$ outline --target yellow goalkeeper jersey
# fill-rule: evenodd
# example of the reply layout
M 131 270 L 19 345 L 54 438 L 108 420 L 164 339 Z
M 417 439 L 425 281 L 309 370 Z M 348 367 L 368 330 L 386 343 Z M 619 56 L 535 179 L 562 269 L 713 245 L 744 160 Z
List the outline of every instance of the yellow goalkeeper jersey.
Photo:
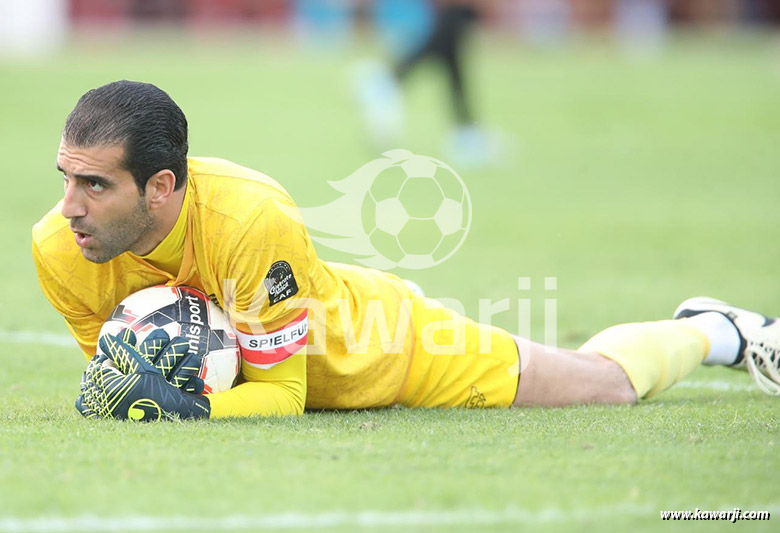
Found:
M 127 252 L 105 263 L 92 263 L 82 256 L 59 203 L 33 227 L 33 252 L 43 293 L 64 318 L 65 322 L 88 358 L 95 354 L 98 332 L 116 305 L 127 296 L 143 288 L 160 284 L 193 286 L 202 290 L 235 319 L 242 356 L 241 384 L 226 392 L 211 394 L 212 416 L 259 414 L 298 414 L 305 408 L 353 408 L 387 406 L 397 401 L 408 371 L 414 344 L 409 310 L 412 294 L 398 277 L 380 271 L 320 261 L 291 197 L 278 183 L 263 174 L 218 158 L 190 158 L 184 205 L 174 231 L 145 259 Z M 176 253 L 181 254 L 178 276 L 165 271 L 165 265 L 177 264 Z M 178 227 L 184 239 L 173 242 Z

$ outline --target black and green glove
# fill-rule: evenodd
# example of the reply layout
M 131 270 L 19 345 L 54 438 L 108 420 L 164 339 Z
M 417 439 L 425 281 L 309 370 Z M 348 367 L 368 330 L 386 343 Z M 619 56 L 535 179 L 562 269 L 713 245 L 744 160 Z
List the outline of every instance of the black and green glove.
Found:
M 135 334 L 131 329 L 123 329 L 116 336 L 125 344 L 137 348 L 137 352 L 148 362 L 159 369 L 169 383 L 190 393 L 201 394 L 204 388 L 203 380 L 197 376 L 200 369 L 200 360 L 197 354 L 189 352 L 189 345 L 183 337 L 177 337 L 170 339 L 166 331 L 162 329 L 157 329 L 151 332 L 139 346 Z M 101 352 L 108 355 L 125 374 L 138 371 L 138 364 L 128 357 L 126 351 L 120 348 L 111 337 L 104 335 L 105 339 L 100 344 Z
M 163 330 L 152 332 L 140 346 L 135 346 L 135 335 L 129 330 L 123 330 L 117 335 L 104 335 L 98 340 L 101 352 L 91 359 L 82 378 L 81 393 L 76 402 L 76 408 L 87 418 L 97 417 L 149 421 L 165 418 L 207 418 L 211 412 L 208 398 L 199 394 L 203 389 L 203 383 L 196 375 L 199 368 L 196 354 L 189 354 L 189 346 L 186 340 L 180 337 L 169 338 Z

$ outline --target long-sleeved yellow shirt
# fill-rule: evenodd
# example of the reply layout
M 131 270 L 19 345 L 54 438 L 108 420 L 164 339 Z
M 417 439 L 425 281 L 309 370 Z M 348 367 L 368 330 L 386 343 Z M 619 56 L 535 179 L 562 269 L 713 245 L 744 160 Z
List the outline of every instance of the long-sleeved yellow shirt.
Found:
M 189 285 L 201 289 L 230 315 L 237 326 L 242 356 L 241 384 L 228 391 L 209 395 L 213 417 L 300 414 L 306 408 L 361 408 L 385 406 L 396 402 L 408 371 L 414 342 L 402 308 L 413 296 L 403 282 L 395 276 L 375 270 L 320 261 L 291 197 L 278 183 L 263 174 L 218 158 L 190 158 L 185 199 L 179 221 L 166 239 L 146 258 L 126 252 L 103 264 L 92 263 L 82 256 L 58 204 L 33 227 L 33 252 L 43 293 L 66 321 L 68 327 L 88 358 L 95 354 L 98 332 L 114 307 L 128 295 L 152 285 Z M 274 348 L 262 350 L 270 340 Z M 396 342 L 388 343 L 387 331 Z M 378 308 L 383 316 L 374 316 Z

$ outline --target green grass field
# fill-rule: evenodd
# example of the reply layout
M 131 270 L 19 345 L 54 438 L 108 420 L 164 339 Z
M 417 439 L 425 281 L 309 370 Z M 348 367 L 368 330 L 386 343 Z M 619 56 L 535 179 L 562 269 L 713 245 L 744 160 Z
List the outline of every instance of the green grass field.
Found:
M 556 531 L 595 530 L 776 531 L 780 513 L 780 403 L 757 392 L 746 374 L 720 369 L 700 369 L 678 387 L 638 406 L 472 411 L 390 409 L 370 412 L 312 413 L 297 419 L 263 419 L 143 425 L 81 419 L 73 406 L 85 360 L 76 348 L 59 344 L 67 329 L 39 291 L 30 252 L 30 227 L 58 200 L 62 189 L 54 158 L 65 116 L 85 90 L 118 78 L 149 80 L 168 91 L 189 116 L 192 154 L 224 157 L 265 172 L 283 183 L 302 206 L 320 205 L 338 196 L 328 185 L 379 155 L 365 140 L 349 89 L 350 67 L 360 54 L 307 56 L 291 47 L 251 38 L 200 42 L 185 35 L 165 40 L 153 37 L 109 43 L 85 38 L 54 58 L 34 62 L 0 61 L 0 174 L 3 185 L 0 332 L 0 466 L 0 531 L 350 530 Z M 705 293 L 768 313 L 780 314 L 780 48 L 777 35 L 737 36 L 676 36 L 660 57 L 636 62 L 605 42 L 581 42 L 556 50 L 533 50 L 511 42 L 482 38 L 474 52 L 476 104 L 483 122 L 504 135 L 506 155 L 502 163 L 480 171 L 461 170 L 473 202 L 473 226 L 463 248 L 447 262 L 428 270 L 398 272 L 419 282 L 430 296 L 459 298 L 474 317 L 479 298 L 510 299 L 511 310 L 494 318 L 497 325 L 516 330 L 518 299 L 532 299 L 532 335 L 542 341 L 544 298 L 557 298 L 558 343 L 573 347 L 600 329 L 619 322 L 667 318 L 681 299 Z M 449 121 L 443 82 L 430 70 L 417 73 L 408 86 L 409 131 L 404 148 L 436 158 Z M 732 509 L 772 511 L 770 522 L 668 524 L 660 519 L 659 510 Z M 557 276 L 557 291 L 543 291 L 543 278 Z M 532 291 L 518 291 L 517 277 L 531 277 Z M 323 248 L 324 258 L 345 259 Z

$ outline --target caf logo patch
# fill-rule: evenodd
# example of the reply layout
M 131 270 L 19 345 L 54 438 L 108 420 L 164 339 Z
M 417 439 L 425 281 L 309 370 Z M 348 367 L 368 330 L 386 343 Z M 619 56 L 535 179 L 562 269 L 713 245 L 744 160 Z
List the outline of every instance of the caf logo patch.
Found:
M 278 261 L 272 264 L 264 281 L 264 284 L 268 292 L 269 300 L 269 307 L 295 295 L 299 290 L 290 265 L 285 261 Z

